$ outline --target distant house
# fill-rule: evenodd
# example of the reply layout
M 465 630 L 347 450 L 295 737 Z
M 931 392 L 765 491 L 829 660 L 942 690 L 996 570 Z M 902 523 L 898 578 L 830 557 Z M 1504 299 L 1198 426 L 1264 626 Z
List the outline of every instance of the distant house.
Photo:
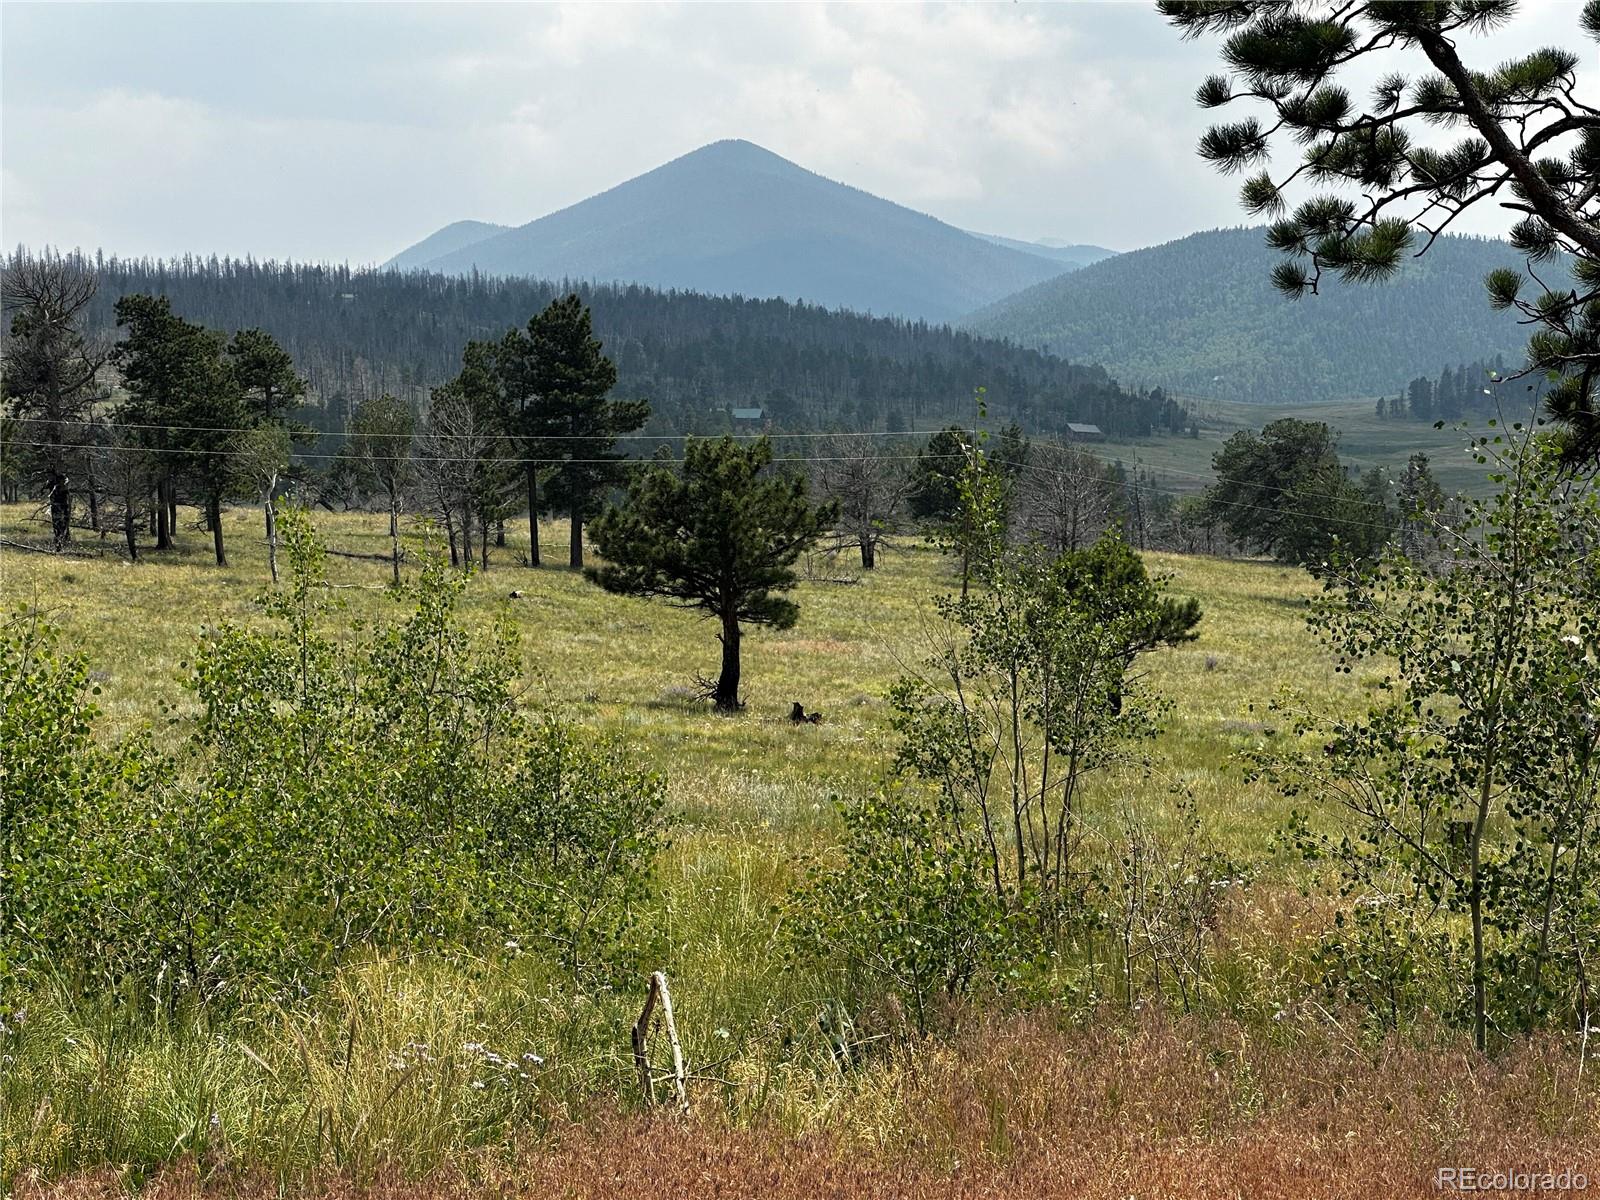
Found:
M 1068 423 L 1066 429 L 1069 440 L 1076 442 L 1102 442 L 1106 440 L 1106 435 L 1098 425 L 1090 424 Z
M 747 408 L 731 408 L 729 412 L 736 429 L 751 430 L 761 427 L 765 420 L 765 410 L 760 407 L 751 407 Z

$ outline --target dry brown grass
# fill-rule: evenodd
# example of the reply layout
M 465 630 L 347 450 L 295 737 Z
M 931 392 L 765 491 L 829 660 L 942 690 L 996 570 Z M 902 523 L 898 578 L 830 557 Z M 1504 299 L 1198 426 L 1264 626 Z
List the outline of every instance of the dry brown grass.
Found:
M 1128 1197 L 1364 1200 L 1441 1195 L 1433 1180 L 1439 1166 L 1583 1172 L 1600 1189 L 1600 1093 L 1592 1071 L 1581 1081 L 1572 1047 L 1552 1039 L 1529 1042 L 1492 1063 L 1454 1040 L 1425 1046 L 1396 1041 L 1363 1050 L 1330 1024 L 1273 1037 L 1229 1025 L 1149 1016 L 1130 1027 L 1060 1031 L 1037 1019 L 992 1022 L 896 1065 L 862 1087 L 831 1129 L 796 1137 L 774 1127 L 737 1130 L 719 1122 L 602 1113 L 536 1144 L 458 1157 L 445 1169 L 415 1180 L 391 1175 L 363 1181 L 335 1173 L 290 1183 L 220 1164 L 175 1164 L 145 1187 L 149 1200 L 201 1200 L 293 1194 L 337 1200 L 357 1195 L 419 1200 L 466 1194 L 563 1198 L 749 1196 L 770 1200 L 871 1197 L 1123 1200 Z M 114 1172 L 97 1172 L 43 1187 L 19 1186 L 22 1200 L 100 1200 L 125 1194 L 125 1181 Z M 872 1137 L 872 1109 L 897 1114 L 883 1140 Z

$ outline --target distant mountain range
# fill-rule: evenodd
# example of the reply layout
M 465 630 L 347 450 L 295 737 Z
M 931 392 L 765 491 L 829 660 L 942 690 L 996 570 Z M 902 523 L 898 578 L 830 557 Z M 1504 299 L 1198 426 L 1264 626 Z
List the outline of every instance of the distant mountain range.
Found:
M 1435 373 L 1439 364 L 1489 359 L 1498 354 L 1520 363 L 1527 334 L 1513 315 L 1491 311 L 1481 280 L 1494 267 L 1521 267 L 1523 261 L 1507 243 L 1483 238 L 1442 237 L 1423 257 L 1411 260 L 1388 282 L 1356 286 L 1328 279 L 1321 294 L 1292 302 L 1273 289 L 1269 274 L 1280 256 L 1266 245 L 1261 228 L 1235 228 L 1198 233 L 1170 243 L 1117 255 L 1021 291 L 969 316 L 962 327 L 1108 368 L 1125 386 L 1154 387 L 1200 397 L 1267 403 L 1299 403 L 1392 394 L 1417 375 Z
M 1094 246 L 1047 245 L 969 233 L 924 214 L 822 177 L 745 140 L 712 143 L 575 205 L 514 228 L 466 220 L 445 227 L 392 258 L 386 267 L 463 274 L 637 283 L 660 289 L 795 300 L 868 313 L 944 322 L 1113 253 Z
M 1098 246 L 1062 243 L 1057 241 L 1030 242 L 1001 236 L 973 232 L 973 236 L 994 244 L 1048 258 L 1066 264 L 1070 269 L 1086 266 L 1112 256 L 1118 252 Z

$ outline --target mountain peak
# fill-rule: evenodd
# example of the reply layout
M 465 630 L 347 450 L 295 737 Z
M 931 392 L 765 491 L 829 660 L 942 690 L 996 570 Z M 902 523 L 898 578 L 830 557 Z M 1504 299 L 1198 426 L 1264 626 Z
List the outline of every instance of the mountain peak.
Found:
M 744 139 L 730 138 L 707 143 L 668 162 L 655 170 L 687 166 L 707 167 L 711 169 L 773 172 L 787 171 L 802 175 L 814 174 L 797 164 L 758 144 Z
M 636 283 L 657 288 L 805 301 L 823 306 L 944 322 L 1073 267 L 1038 246 L 1004 245 L 980 239 L 934 218 L 814 173 L 749 140 L 732 138 L 711 142 L 592 197 L 524 225 L 439 252 L 427 243 L 398 255 L 392 265 L 455 274 L 478 272 L 494 275 Z

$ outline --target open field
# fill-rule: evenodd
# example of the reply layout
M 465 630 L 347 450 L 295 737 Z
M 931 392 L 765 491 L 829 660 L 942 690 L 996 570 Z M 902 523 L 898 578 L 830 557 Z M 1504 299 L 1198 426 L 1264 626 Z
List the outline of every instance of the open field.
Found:
M 888 554 L 880 570 L 862 575 L 846 555 L 834 564 L 819 555 L 815 574 L 853 582 L 805 582 L 796 592 L 802 619 L 790 632 L 757 631 L 745 641 L 745 713 L 734 720 L 715 716 L 691 696 L 695 675 L 713 673 L 719 652 L 712 625 L 691 612 L 608 594 L 562 567 L 523 570 L 527 534 L 512 527 L 489 572 L 471 579 L 463 610 L 485 628 L 498 613 L 510 612 L 521 634 L 528 704 L 545 704 L 624 737 L 668 775 L 684 813 L 707 828 L 779 836 L 831 825 L 829 795 L 868 787 L 884 773 L 890 749 L 885 689 L 927 651 L 921 630 L 933 596 L 955 587 L 953 562 L 910 540 Z M 1197 640 L 1151 660 L 1156 685 L 1175 707 L 1158 747 L 1158 779 L 1116 786 L 1163 798 L 1172 779 L 1195 790 L 1205 815 L 1234 849 L 1258 851 L 1285 811 L 1264 788 L 1245 785 L 1236 755 L 1259 738 L 1263 705 L 1286 688 L 1331 699 L 1346 688 L 1303 628 L 1304 604 L 1317 587 L 1303 572 L 1275 565 L 1152 554 L 1150 567 L 1170 575 L 1173 592 L 1200 597 L 1206 613 Z M 268 581 L 257 511 L 242 508 L 227 515 L 230 567 L 213 565 L 209 535 L 189 528 L 175 553 L 131 564 L 118 557 L 60 558 L 0 548 L 0 595 L 8 608 L 36 604 L 50 612 L 96 669 L 107 731 L 126 733 L 153 719 L 158 701 L 184 702 L 184 665 L 205 625 L 257 619 L 253 601 Z M 375 620 L 399 611 L 385 592 L 387 565 L 334 557 L 328 566 L 351 623 Z M 314 520 L 333 549 L 387 553 L 386 517 L 318 512 Z M 42 532 L 27 509 L 9 508 L 1 536 L 21 539 Z M 796 729 L 786 718 L 792 700 L 826 714 L 823 726 Z M 554 521 L 540 535 L 547 552 L 565 556 L 567 525 Z
M 1118 459 L 1130 467 L 1135 460 L 1154 475 L 1158 486 L 1176 493 L 1202 490 L 1213 480 L 1212 457 L 1228 437 L 1242 429 L 1260 430 L 1267 423 L 1285 417 L 1324 422 L 1340 434 L 1340 457 L 1361 471 L 1380 465 L 1398 478 L 1412 453 L 1427 453 L 1435 476 L 1446 491 L 1482 494 L 1488 490 L 1487 470 L 1476 465 L 1465 451 L 1471 437 L 1491 432 L 1477 419 L 1464 429 L 1451 426 L 1436 430 L 1430 421 L 1377 419 L 1373 400 L 1364 399 L 1300 405 L 1261 405 L 1205 399 L 1193 401 L 1200 423 L 1198 438 L 1165 437 L 1127 441 L 1114 440 L 1088 449 L 1107 459 Z
M 0 1179 L 68 1178 L 61 1195 L 94 1197 L 157 1174 L 153 1195 L 272 1194 L 286 1179 L 335 1197 L 372 1185 L 396 1198 L 485 1191 L 596 1197 L 638 1192 L 788 1196 L 1427 1196 L 1434 1165 L 1587 1165 L 1596 1158 L 1600 1095 L 1568 1042 L 1539 1042 L 1496 1064 L 1475 1058 L 1458 1035 L 1429 1030 L 1381 1042 L 1320 1005 L 1307 949 L 1326 921 L 1325 905 L 1298 893 L 1303 871 L 1274 841 L 1289 805 L 1265 784 L 1246 782 L 1241 755 L 1268 734 L 1267 701 L 1286 689 L 1348 706 L 1374 681 L 1336 675 L 1303 626 L 1311 579 L 1273 565 L 1152 554 L 1150 564 L 1205 607 L 1198 641 L 1151 657 L 1152 680 L 1173 705 L 1148 775 L 1107 776 L 1091 792 L 1089 824 L 1109 840 L 1127 810 L 1158 826 L 1174 816 L 1173 784 L 1190 791 L 1216 844 L 1251 869 L 1216 930 L 1216 968 L 1188 1018 L 1152 1005 L 1133 1015 L 1109 999 L 1068 1027 L 1051 1017 L 951 1012 L 952 1037 L 913 1056 L 890 1012 L 860 1016 L 879 1051 L 848 1071 L 834 1061 L 816 1018 L 831 1002 L 826 982 L 784 969 L 776 910 L 810 858 L 827 854 L 839 829 L 831 797 L 863 794 L 884 774 L 892 749 L 885 688 L 919 657 L 930 596 L 954 586 L 950 560 L 908 544 L 859 581 L 847 561 L 823 562 L 798 590 L 799 626 L 746 638 L 746 712 L 721 718 L 691 697 L 691 680 L 717 661 L 712 627 L 691 613 L 609 595 L 562 568 L 521 569 L 515 528 L 490 571 L 470 579 L 464 610 L 479 625 L 509 612 L 520 631 L 527 699 L 609 732 L 668 775 L 676 825 L 651 915 L 654 962 L 669 975 L 690 1064 L 704 1064 L 689 1127 L 634 1116 L 626 1032 L 642 996 L 600 988 L 576 992 L 531 957 L 380 959 L 348 965 L 323 993 L 222 1018 L 166 1015 L 144 998 L 47 994 L 0 1042 L 9 1059 L 0 1090 Z M 251 602 L 268 581 L 256 510 L 227 515 L 231 566 L 218 569 L 188 510 L 178 551 L 130 565 L 116 556 L 64 558 L 0 548 L 0 599 L 46 609 L 97 672 L 108 737 L 154 725 L 162 699 L 185 708 L 184 664 L 203 625 L 257 619 Z M 328 569 L 352 625 L 395 611 L 379 562 L 332 558 Z M 313 519 L 332 548 L 378 553 L 388 546 L 383 517 L 319 512 Z M 30 510 L 6 508 L 0 537 L 38 537 Z M 486 1054 L 539 1057 L 538 1071 L 505 1079 Z M 826 714 L 822 726 L 792 726 L 785 717 L 793 699 Z M 565 548 L 564 525 L 543 530 L 545 547 Z

